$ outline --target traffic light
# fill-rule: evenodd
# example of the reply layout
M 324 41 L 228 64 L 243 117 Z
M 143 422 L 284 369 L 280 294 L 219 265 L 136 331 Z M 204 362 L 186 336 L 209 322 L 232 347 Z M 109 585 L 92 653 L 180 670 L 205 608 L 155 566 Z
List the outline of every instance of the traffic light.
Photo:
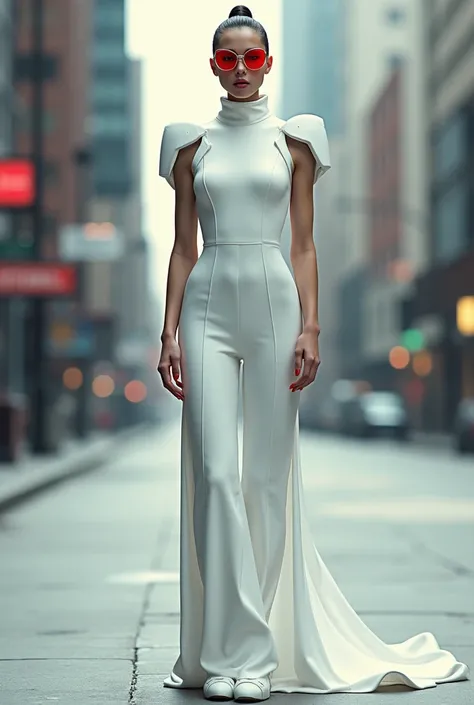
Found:
M 414 329 L 407 329 L 402 332 L 401 339 L 401 344 L 410 352 L 417 352 L 421 350 L 425 347 L 425 342 L 423 334 L 421 330 L 413 328 Z

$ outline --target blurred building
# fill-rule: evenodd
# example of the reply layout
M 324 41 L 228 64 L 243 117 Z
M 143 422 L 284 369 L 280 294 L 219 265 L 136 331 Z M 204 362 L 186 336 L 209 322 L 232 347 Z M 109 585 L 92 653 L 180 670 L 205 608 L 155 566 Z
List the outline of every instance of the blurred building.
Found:
M 11 109 L 13 88 L 12 81 L 13 27 L 13 5 L 12 0 L 0 0 L 0 158 L 10 156 L 12 149 L 12 113 Z M 0 299 L 0 391 L 7 389 L 10 385 L 10 378 L 13 350 L 11 337 L 12 331 L 11 321 L 15 312 L 10 301 Z M 6 257 L 11 239 L 12 219 L 8 213 L 0 211 L 0 260 Z
M 471 0 L 431 0 L 424 3 L 425 48 L 429 65 L 425 89 L 428 99 L 429 114 L 426 128 L 429 144 L 430 211 L 429 264 L 415 282 L 404 308 L 404 327 L 419 332 L 427 354 L 428 365 L 424 375 L 423 421 L 427 428 L 451 429 L 456 408 L 461 398 L 474 395 L 474 7 Z
M 315 191 L 315 219 L 314 233 L 319 265 L 319 313 L 322 332 L 320 340 L 321 367 L 318 373 L 317 383 L 304 392 L 303 403 L 303 412 L 309 415 L 318 408 L 317 399 L 326 396 L 338 374 L 339 365 L 338 354 L 339 350 L 336 287 L 340 277 L 341 255 L 340 217 L 337 211 L 336 204 L 341 176 L 341 154 L 344 131 L 344 111 L 345 89 L 344 80 L 345 48 L 344 22 L 347 0 L 321 0 L 317 3 L 310 0 L 286 0 L 283 4 L 283 80 L 279 115 L 285 119 L 300 113 L 311 113 L 321 116 L 324 120 L 330 144 L 332 170 L 318 184 Z M 288 217 L 282 239 L 282 251 L 291 269 L 289 254 L 291 236 L 290 221 Z
M 423 89 L 426 70 L 423 41 L 423 23 L 422 2 L 414 1 L 406 15 L 406 53 L 398 59 L 376 98 L 369 116 L 369 181 L 368 260 L 370 264 L 364 301 L 365 313 L 363 356 L 363 375 L 377 387 L 399 387 L 400 375 L 390 359 L 391 350 L 402 343 L 403 325 L 400 316 L 400 302 L 406 295 L 415 276 L 426 267 L 428 259 L 428 216 L 429 208 L 427 186 L 426 97 Z
M 138 380 L 147 386 L 147 397 L 156 378 L 156 348 L 152 347 L 155 336 L 155 317 L 152 311 L 152 298 L 149 243 L 144 233 L 142 171 L 143 173 L 142 124 L 142 107 L 143 100 L 142 63 L 134 58 L 129 65 L 130 78 L 129 93 L 130 116 L 131 174 L 131 189 L 127 199 L 124 214 L 124 230 L 126 234 L 124 256 L 117 264 L 115 277 L 114 296 L 119 311 L 117 343 L 115 354 L 116 363 L 125 373 L 125 378 L 129 381 Z
M 123 363 L 123 341 L 145 340 L 150 311 L 148 293 L 147 250 L 142 228 L 141 159 L 141 84 L 139 63 L 131 61 L 126 50 L 126 0 L 43 0 L 43 67 L 44 209 L 42 243 L 42 259 L 73 262 L 79 271 L 78 295 L 47 303 L 48 407 L 47 414 L 65 394 L 73 395 L 76 410 L 70 424 L 82 437 L 93 427 L 102 394 L 93 381 L 102 368 L 115 372 Z M 29 157 L 32 148 L 33 0 L 16 0 L 14 7 L 14 75 L 15 94 L 8 111 L 14 115 L 14 152 Z M 23 304 L 26 313 L 15 318 L 15 330 L 18 334 L 17 359 L 25 358 L 25 391 L 33 387 L 34 381 L 29 376 L 34 349 L 27 335 L 32 328 L 30 299 L 9 302 L 10 307 Z M 15 259 L 33 259 L 31 215 L 15 216 Z M 0 1 L 0 36 L 7 17 L 5 0 Z M 120 376 L 122 387 L 118 383 L 112 405 L 122 394 L 128 378 Z M 148 351 L 143 341 L 141 366 L 149 364 Z M 2 63 L 0 71 L 6 71 L 8 64 Z M 0 129 L 3 124 L 0 99 Z
M 283 13 L 282 22 L 284 28 L 283 45 L 283 88 L 280 115 L 284 120 L 298 113 L 312 113 L 324 117 L 329 138 L 340 136 L 343 128 L 344 86 L 344 63 L 345 53 L 344 18 L 347 11 L 347 0 L 299 0 L 295 1 L 285 0 L 282 9 Z
M 83 146 L 86 139 L 85 129 L 87 112 L 90 36 L 90 27 L 92 0 L 65 0 L 58 4 L 55 0 L 44 0 L 43 26 L 44 30 L 44 113 L 43 118 L 44 140 L 45 207 L 43 239 L 43 258 L 56 259 L 59 253 L 59 232 L 61 226 L 75 222 L 78 206 L 79 178 L 76 161 L 76 151 Z M 15 0 L 16 23 L 15 80 L 16 95 L 15 114 L 16 151 L 27 156 L 31 149 L 32 112 L 31 107 L 31 82 L 33 74 L 32 35 L 32 13 L 33 3 L 29 0 Z M 20 229 L 29 230 L 30 224 L 26 216 Z
M 137 382 L 148 387 L 151 368 L 151 344 L 150 327 L 151 320 L 149 256 L 148 244 L 143 231 L 142 144 L 142 66 L 140 61 L 130 59 L 126 50 L 126 4 L 124 0 L 112 3 L 107 0 L 96 0 L 94 14 L 92 84 L 90 107 L 90 127 L 92 139 L 93 190 L 89 214 L 94 222 L 114 224 L 118 241 L 114 257 L 107 261 L 92 263 L 88 270 L 87 293 L 88 307 L 95 319 L 102 321 L 102 346 L 97 351 L 98 369 L 107 365 L 115 377 L 114 397 L 110 401 L 122 423 L 140 415 L 144 405 L 131 405 L 127 400 L 127 384 Z
M 90 82 L 88 127 L 92 152 L 92 183 L 89 213 L 91 221 L 97 223 L 112 223 L 117 241 L 110 257 L 100 261 L 91 262 L 87 270 L 86 293 L 87 305 L 92 317 L 101 323 L 102 333 L 96 355 L 96 361 L 112 363 L 119 336 L 119 302 L 116 298 L 116 291 L 120 284 L 120 260 L 126 252 L 126 214 L 129 196 L 133 188 L 131 171 L 130 64 L 126 49 L 126 0 L 111 3 L 106 0 L 95 0 L 92 23 L 92 56 Z
M 43 54 L 42 68 L 43 90 L 43 113 L 41 118 L 43 133 L 44 208 L 42 222 L 41 254 L 42 260 L 55 261 L 61 259 L 61 232 L 63 227 L 75 222 L 79 212 L 84 210 L 84 197 L 78 155 L 85 147 L 87 140 L 86 128 L 92 0 L 68 0 L 58 3 L 54 0 L 43 0 L 42 8 Z M 34 3 L 30 0 L 16 0 L 14 6 L 14 73 L 15 93 L 13 103 L 15 153 L 29 158 L 32 151 L 33 112 L 32 108 L 34 71 L 33 36 Z M 46 327 L 44 331 L 48 361 L 48 371 L 45 414 L 51 419 L 48 427 L 49 431 L 55 427 L 54 416 L 50 414 L 63 393 L 62 374 L 64 368 L 83 353 L 83 347 L 76 347 L 78 322 L 82 322 L 85 313 L 75 297 L 46 303 Z M 36 384 L 31 375 L 34 346 L 29 336 L 33 328 L 31 299 L 24 298 L 25 315 L 16 317 L 15 328 L 23 329 L 22 350 L 17 350 L 18 360 L 23 356 L 25 373 L 24 388 L 28 394 Z M 30 214 L 18 214 L 15 218 L 15 246 L 12 259 L 34 260 L 34 243 L 32 239 L 32 222 Z
M 399 381 L 389 360 L 390 350 L 400 342 L 401 324 L 399 313 L 400 301 L 411 281 L 427 260 L 427 212 L 425 122 L 424 69 L 422 0 L 395 0 L 375 4 L 367 0 L 349 4 L 346 19 L 347 42 L 346 87 L 346 141 L 344 151 L 340 200 L 337 204 L 341 214 L 344 243 L 341 254 L 344 259 L 344 275 L 341 280 L 338 317 L 340 329 L 341 373 L 343 377 L 365 379 L 378 388 L 391 388 Z

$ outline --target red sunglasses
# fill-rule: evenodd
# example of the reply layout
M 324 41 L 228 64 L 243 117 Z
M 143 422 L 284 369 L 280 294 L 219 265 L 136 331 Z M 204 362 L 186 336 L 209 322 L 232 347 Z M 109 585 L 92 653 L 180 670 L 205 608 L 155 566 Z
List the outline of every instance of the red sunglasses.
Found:
M 239 55 L 231 49 L 217 49 L 213 58 L 218 68 L 223 71 L 229 71 L 235 69 L 238 63 L 239 59 L 242 59 L 247 69 L 252 70 L 259 70 L 264 66 L 267 56 L 265 50 L 259 47 L 248 49 L 243 55 Z

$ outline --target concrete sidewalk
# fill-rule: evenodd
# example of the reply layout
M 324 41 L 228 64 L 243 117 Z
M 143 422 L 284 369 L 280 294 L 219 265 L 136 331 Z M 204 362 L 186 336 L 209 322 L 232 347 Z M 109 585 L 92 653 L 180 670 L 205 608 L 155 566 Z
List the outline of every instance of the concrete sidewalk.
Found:
M 4 463 L 0 464 L 0 512 L 10 508 L 34 495 L 70 478 L 94 469 L 110 459 L 127 439 L 142 428 L 137 426 L 114 433 L 93 433 L 86 439 L 82 441 L 75 440 L 69 441 L 56 453 L 43 456 L 35 456 L 27 454 L 20 462 L 14 464 Z

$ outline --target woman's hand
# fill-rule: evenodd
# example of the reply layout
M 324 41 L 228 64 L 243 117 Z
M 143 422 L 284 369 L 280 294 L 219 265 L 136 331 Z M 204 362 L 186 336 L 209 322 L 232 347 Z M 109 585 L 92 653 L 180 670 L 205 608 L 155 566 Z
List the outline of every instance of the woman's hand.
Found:
M 292 391 L 300 391 L 313 382 L 320 364 L 318 335 L 320 330 L 304 330 L 298 338 L 296 343 L 295 354 L 295 375 L 299 377 L 303 362 L 304 364 L 303 373 L 298 381 L 291 384 L 289 388 Z
M 180 365 L 181 353 L 179 345 L 174 337 L 169 336 L 162 339 L 162 347 L 161 354 L 157 369 L 162 379 L 163 386 L 178 399 L 183 401 L 184 397 L 182 390 L 182 383 L 179 379 L 180 375 Z M 176 385 L 173 383 L 170 370 L 176 383 Z

